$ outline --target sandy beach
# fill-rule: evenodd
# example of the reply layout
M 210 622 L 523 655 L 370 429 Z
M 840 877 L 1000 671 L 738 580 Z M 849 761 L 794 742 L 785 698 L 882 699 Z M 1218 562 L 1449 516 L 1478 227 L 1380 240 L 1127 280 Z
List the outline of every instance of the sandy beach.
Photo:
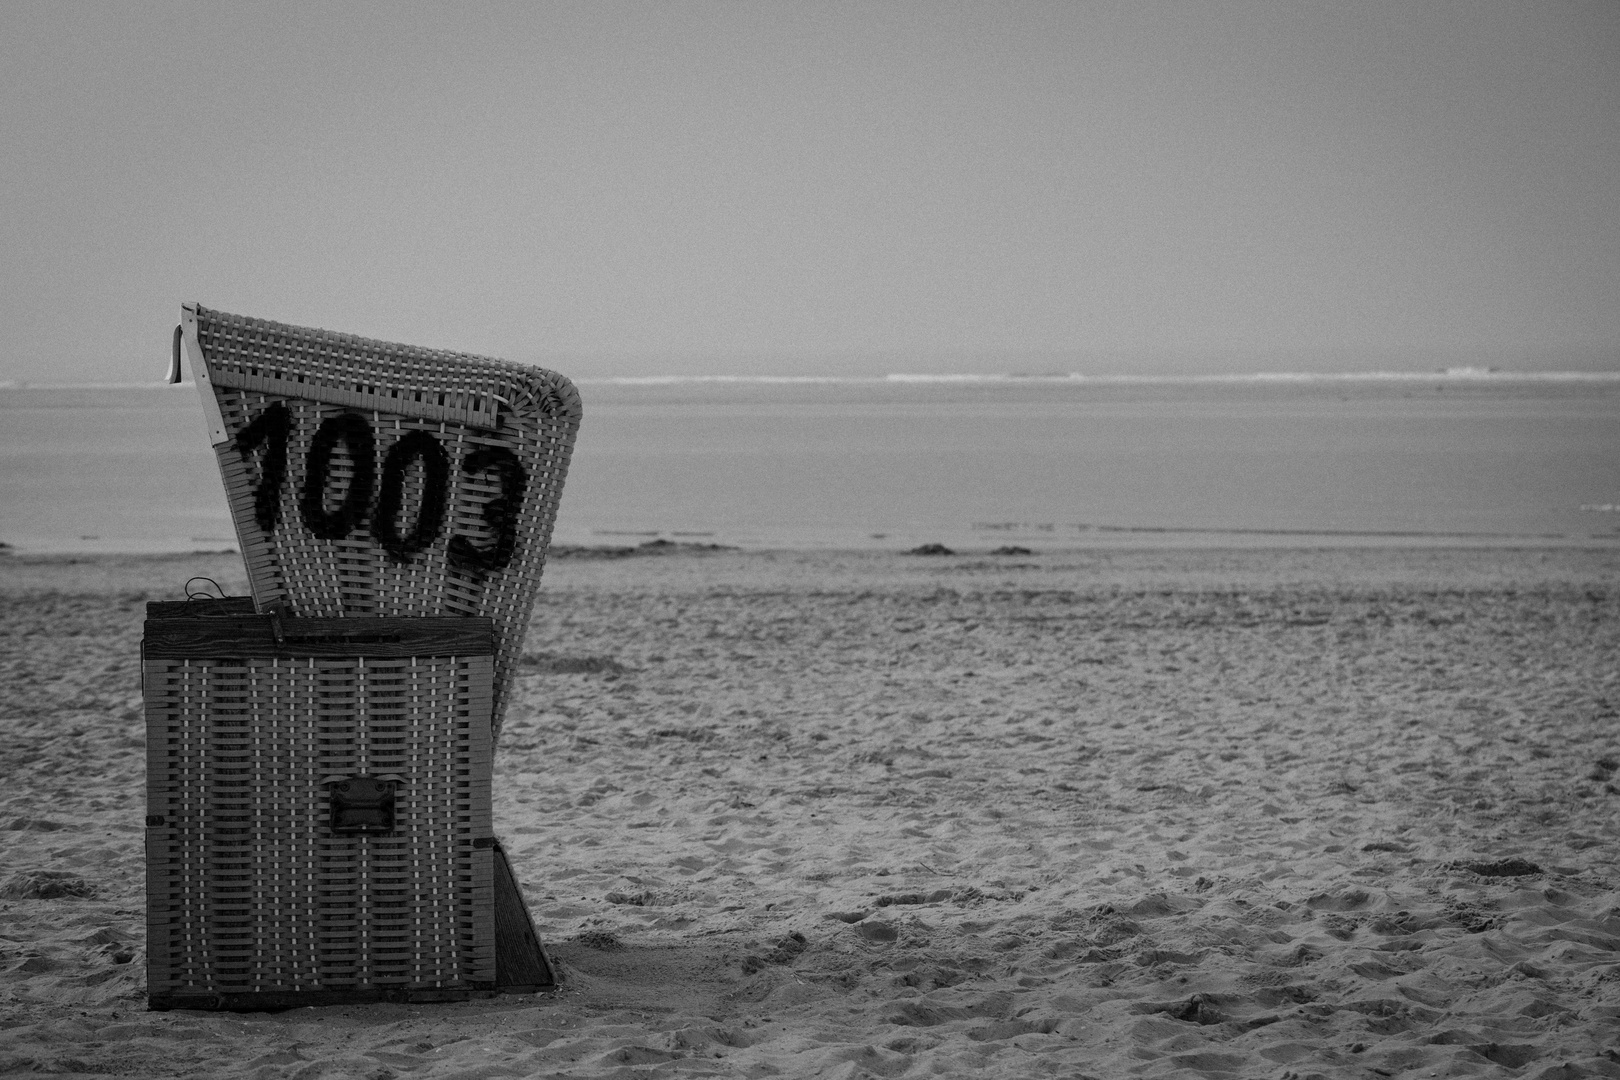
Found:
M 196 573 L 246 591 L 237 556 L 0 558 L 0 1073 L 217 1078 L 488 1078 L 509 1076 L 1620 1077 L 1620 549 L 1088 550 L 1034 555 L 708 552 L 552 559 L 496 764 L 495 819 L 565 985 L 553 994 L 443 1005 L 340 1007 L 248 1014 L 147 1012 L 143 979 L 143 727 L 137 672 L 144 602 L 175 597 Z

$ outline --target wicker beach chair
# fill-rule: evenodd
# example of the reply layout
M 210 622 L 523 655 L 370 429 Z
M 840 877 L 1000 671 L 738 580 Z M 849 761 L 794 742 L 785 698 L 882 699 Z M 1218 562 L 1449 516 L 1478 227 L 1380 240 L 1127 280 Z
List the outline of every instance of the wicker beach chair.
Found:
M 175 336 L 175 381 L 182 349 L 189 353 L 248 571 L 253 597 L 149 604 L 142 658 L 147 734 L 148 997 L 153 1007 L 252 1009 L 341 1002 L 445 1000 L 550 987 L 556 982 L 493 826 L 491 780 L 495 739 L 537 588 L 580 416 L 579 395 L 562 375 L 488 359 L 396 345 L 234 316 L 187 304 Z
M 565 377 L 549 371 L 476 356 L 394 344 L 232 315 L 187 303 L 175 335 L 176 375 L 182 342 L 197 382 L 258 609 L 301 617 L 483 616 L 495 627 L 494 729 L 496 736 L 538 585 L 581 414 L 579 394 Z

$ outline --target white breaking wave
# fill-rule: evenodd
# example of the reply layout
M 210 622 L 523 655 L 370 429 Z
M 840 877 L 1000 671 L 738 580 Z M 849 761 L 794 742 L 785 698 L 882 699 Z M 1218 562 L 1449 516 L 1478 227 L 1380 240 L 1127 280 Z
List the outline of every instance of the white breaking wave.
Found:
M 570 379 L 578 385 L 623 385 L 627 386 L 646 385 L 698 384 L 819 384 L 870 383 L 886 381 L 882 377 L 815 376 L 811 375 L 796 376 L 747 375 L 647 375 L 641 376 L 583 377 Z
M 884 381 L 910 383 L 942 382 L 947 383 L 1016 383 L 1037 382 L 1124 385 L 1288 383 L 1401 382 L 1465 381 L 1472 382 L 1620 382 L 1620 372 L 1518 372 L 1468 368 L 1454 368 L 1435 372 L 1397 372 L 1389 371 L 1317 373 L 1307 372 L 1254 372 L 1250 373 L 1154 375 L 1134 374 L 1093 375 L 1081 373 L 1026 375 L 940 374 L 889 374 Z
M 1084 373 L 1002 374 L 964 373 L 891 373 L 880 376 L 753 375 L 667 375 L 583 377 L 572 380 L 579 385 L 651 386 L 689 384 L 815 385 L 858 384 L 1009 384 L 1166 385 L 1419 382 L 1522 383 L 1620 383 L 1620 371 L 1523 372 L 1466 367 L 1427 372 L 1375 371 L 1363 372 L 1270 372 L 1154 375 L 1136 374 L 1093 375 Z

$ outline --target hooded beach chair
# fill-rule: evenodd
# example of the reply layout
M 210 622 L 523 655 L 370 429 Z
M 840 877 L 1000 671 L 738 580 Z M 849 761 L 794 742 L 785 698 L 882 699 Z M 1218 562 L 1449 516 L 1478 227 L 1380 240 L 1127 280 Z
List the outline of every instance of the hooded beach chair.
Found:
M 550 985 L 555 981 L 492 825 L 490 782 L 495 744 L 537 588 L 581 413 L 578 391 L 560 374 L 506 362 L 273 323 L 185 305 L 175 336 L 174 380 L 184 350 L 197 383 L 248 573 L 252 598 L 150 605 L 142 660 L 148 728 L 148 993 L 154 1007 L 259 1008 L 330 1001 L 439 1000 Z

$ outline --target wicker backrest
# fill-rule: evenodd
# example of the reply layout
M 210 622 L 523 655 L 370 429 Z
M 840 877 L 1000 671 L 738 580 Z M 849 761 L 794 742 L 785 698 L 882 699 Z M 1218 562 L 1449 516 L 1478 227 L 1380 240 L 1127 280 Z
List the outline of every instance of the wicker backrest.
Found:
M 581 415 L 579 394 L 565 377 L 549 371 L 471 355 L 420 348 L 264 321 L 186 304 L 180 329 L 197 379 L 255 601 L 261 610 L 303 617 L 483 616 L 493 620 L 496 640 L 494 717 L 497 729 L 532 607 Z

